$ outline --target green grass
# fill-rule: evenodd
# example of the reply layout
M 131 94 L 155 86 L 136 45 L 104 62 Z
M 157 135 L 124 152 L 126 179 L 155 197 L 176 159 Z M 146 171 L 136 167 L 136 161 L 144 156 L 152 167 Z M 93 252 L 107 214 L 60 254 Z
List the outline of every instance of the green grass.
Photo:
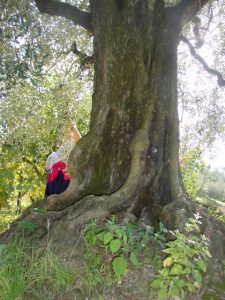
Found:
M 0 299 L 3 300 L 26 299 L 53 299 L 56 294 L 74 284 L 75 280 L 75 274 L 70 270 L 66 269 L 57 256 L 49 249 L 46 250 L 44 254 L 41 255 L 33 249 L 29 248 L 27 243 L 22 239 L 17 237 L 8 244 L 0 244 Z

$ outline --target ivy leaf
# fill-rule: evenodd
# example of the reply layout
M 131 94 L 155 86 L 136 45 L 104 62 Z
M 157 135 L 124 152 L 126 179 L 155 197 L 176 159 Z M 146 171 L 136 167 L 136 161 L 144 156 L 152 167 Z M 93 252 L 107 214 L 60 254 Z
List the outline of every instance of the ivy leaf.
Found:
M 104 234 L 104 245 L 107 245 L 113 238 L 113 236 L 111 232 L 108 232 Z
M 118 239 L 113 239 L 112 241 L 111 239 L 110 246 L 110 251 L 113 253 L 117 252 L 120 248 L 121 246 L 121 241 Z
M 135 267 L 139 267 L 139 261 L 138 260 L 135 252 L 131 252 L 130 256 L 130 260 L 131 262 Z
M 127 262 L 125 258 L 121 256 L 119 257 L 114 258 L 113 263 L 112 262 L 114 272 L 117 278 L 120 280 L 121 276 L 126 273 L 127 269 Z

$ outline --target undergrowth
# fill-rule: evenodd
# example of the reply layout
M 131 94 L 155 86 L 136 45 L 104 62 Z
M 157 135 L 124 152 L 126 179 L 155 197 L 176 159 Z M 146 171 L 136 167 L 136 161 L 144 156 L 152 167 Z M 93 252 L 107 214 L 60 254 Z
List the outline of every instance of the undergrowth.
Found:
M 174 299 L 175 296 L 178 299 L 185 299 L 185 295 L 188 294 L 192 295 L 201 288 L 203 281 L 203 277 L 207 269 L 208 262 L 211 256 L 208 249 L 209 245 L 208 239 L 203 235 L 199 234 L 200 230 L 199 226 L 200 222 L 200 215 L 195 215 L 195 219 L 190 218 L 185 227 L 186 234 L 182 233 L 177 230 L 171 232 L 174 236 L 175 240 L 166 243 L 166 247 L 163 251 L 166 256 L 162 263 L 162 266 L 158 273 L 150 285 L 150 292 L 151 296 L 150 299 L 155 299 L 159 300 L 166 299 Z
M 166 239 L 165 237 L 166 229 L 161 222 L 157 232 L 154 232 L 153 228 L 149 226 L 145 226 L 141 228 L 136 224 L 131 223 L 125 224 L 119 224 L 113 215 L 112 219 L 107 221 L 103 224 L 99 225 L 94 222 L 87 226 L 85 237 L 86 244 L 85 259 L 85 280 L 88 287 L 89 295 L 97 295 L 100 299 L 105 290 L 106 291 L 116 285 L 123 286 L 122 280 L 132 269 L 141 269 L 148 260 L 149 264 L 150 250 L 150 243 L 157 241 L 158 248 L 164 248 Z
M 44 253 L 41 254 L 29 245 L 23 238 L 17 236 L 8 244 L 0 244 L 0 299 L 3 300 L 26 299 L 54 299 L 55 295 L 73 284 L 75 280 L 75 275 L 71 270 L 67 270 L 63 265 L 60 260 L 50 249 L 46 249 Z
M 86 279 L 88 283 L 89 295 L 94 290 L 100 298 L 103 290 L 115 284 L 121 284 L 124 277 L 128 272 L 134 268 L 138 268 L 147 261 L 156 267 L 155 274 L 151 280 L 149 294 L 149 299 L 153 300 L 170 299 L 186 299 L 185 295 L 192 295 L 201 289 L 203 283 L 203 279 L 206 272 L 210 255 L 208 248 L 209 241 L 204 236 L 200 234 L 199 223 L 200 225 L 200 216 L 195 214 L 195 218 L 190 218 L 186 224 L 184 234 L 177 230 L 171 231 L 167 231 L 161 223 L 156 232 L 146 226 L 145 228 L 140 228 L 135 224 L 128 224 L 124 225 L 116 223 L 116 219 L 108 220 L 104 225 L 97 225 L 95 222 L 89 225 L 86 232 L 86 239 L 87 243 L 85 259 L 86 273 Z M 152 251 L 152 240 L 156 241 L 158 245 L 157 252 Z M 174 237 L 172 241 L 166 241 L 167 235 Z

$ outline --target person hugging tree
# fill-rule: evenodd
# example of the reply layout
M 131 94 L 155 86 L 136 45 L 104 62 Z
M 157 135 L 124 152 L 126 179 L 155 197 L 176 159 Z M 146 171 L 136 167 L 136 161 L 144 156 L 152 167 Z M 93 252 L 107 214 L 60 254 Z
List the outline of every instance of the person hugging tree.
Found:
M 45 198 L 53 194 L 59 194 L 66 190 L 69 185 L 70 181 L 70 177 L 67 171 L 67 162 L 70 153 L 74 147 L 81 137 L 79 130 L 77 128 L 75 123 L 70 122 L 66 128 L 64 138 L 62 143 L 58 150 L 52 152 L 49 155 L 46 162 L 45 168 L 48 172 L 48 176 L 47 181 L 45 192 Z

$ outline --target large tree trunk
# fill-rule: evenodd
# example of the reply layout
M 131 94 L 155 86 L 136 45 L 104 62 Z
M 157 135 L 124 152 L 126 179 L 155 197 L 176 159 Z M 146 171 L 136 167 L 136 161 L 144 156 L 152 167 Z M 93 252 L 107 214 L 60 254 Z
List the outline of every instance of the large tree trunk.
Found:
M 71 154 L 68 167 L 72 177 L 70 186 L 63 194 L 49 196 L 47 201 L 36 203 L 34 207 L 45 206 L 49 211 L 44 214 L 30 213 L 30 208 L 22 218 L 33 221 L 39 225 L 36 231 L 37 237 L 66 242 L 77 240 L 76 232 L 85 223 L 97 218 L 104 218 L 113 212 L 128 210 L 139 216 L 144 210 L 152 221 L 158 221 L 161 217 L 169 225 L 182 226 L 192 208 L 183 196 L 179 178 L 179 126 L 177 106 L 177 46 L 182 25 L 205 4 L 207 0 L 173 1 L 179 4 L 172 8 L 165 7 L 163 0 L 90 0 L 91 14 L 79 12 L 68 4 L 49 0 L 35 0 L 40 10 L 52 14 L 63 15 L 70 19 L 77 18 L 77 22 L 93 33 L 94 39 L 94 51 L 95 71 L 93 101 L 90 132 L 80 140 Z M 201 230 L 211 237 L 211 246 L 217 245 L 214 262 L 224 256 L 224 229 L 222 225 L 208 217 L 206 211 L 200 211 L 204 218 L 204 225 Z M 6 240 L 16 231 L 17 223 L 10 230 L 1 236 L 0 240 Z M 219 238 L 213 233 L 221 232 Z
M 177 47 L 179 35 L 179 27 L 176 23 L 176 16 L 172 14 L 171 10 L 164 8 L 163 1 L 155 1 L 154 5 L 147 1 L 122 1 L 109 0 L 105 1 L 91 1 L 91 10 L 93 18 L 95 71 L 92 115 L 90 132 L 77 145 L 70 158 L 70 172 L 74 177 L 68 190 L 62 195 L 49 198 L 49 208 L 55 208 L 59 209 L 80 199 L 86 195 L 111 195 L 110 206 L 116 209 L 123 207 L 131 207 L 138 213 L 144 207 L 151 207 L 155 204 L 163 206 L 176 200 L 181 190 L 179 180 L 179 153 L 179 125 L 177 107 Z

